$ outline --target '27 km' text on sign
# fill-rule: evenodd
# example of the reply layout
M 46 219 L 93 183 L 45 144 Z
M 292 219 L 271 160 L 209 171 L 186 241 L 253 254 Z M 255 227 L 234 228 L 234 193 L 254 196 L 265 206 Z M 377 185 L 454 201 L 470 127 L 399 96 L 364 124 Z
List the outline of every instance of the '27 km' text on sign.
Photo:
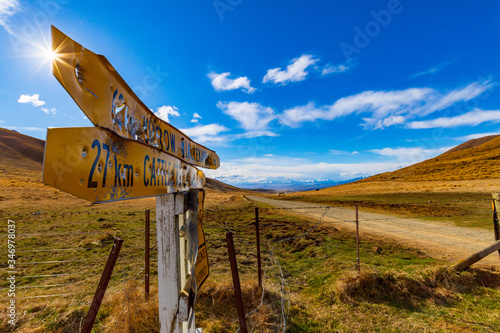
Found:
M 186 191 L 192 188 L 201 188 L 205 182 L 205 177 L 200 170 L 174 157 L 148 145 L 128 139 L 124 139 L 108 130 L 96 127 L 92 128 L 56 128 L 48 129 L 43 177 L 44 183 L 55 187 L 92 202 L 102 202 L 113 201 Z

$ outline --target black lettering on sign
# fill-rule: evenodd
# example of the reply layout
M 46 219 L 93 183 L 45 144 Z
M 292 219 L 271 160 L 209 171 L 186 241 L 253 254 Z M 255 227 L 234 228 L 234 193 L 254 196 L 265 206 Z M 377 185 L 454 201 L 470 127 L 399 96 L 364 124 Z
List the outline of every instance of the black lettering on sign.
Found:
M 148 155 L 145 155 L 144 162 L 143 177 L 144 181 L 144 185 L 147 186 L 149 185 L 149 178 L 146 177 L 147 163 L 150 159 Z
M 107 144 L 103 144 L 103 148 L 107 151 L 106 159 L 104 169 L 103 180 L 102 187 L 105 187 L 106 183 L 107 171 L 109 161 L 109 157 L 110 151 L 109 146 Z
M 100 142 L 96 139 L 95 139 L 92 144 L 92 148 L 95 148 L 97 145 L 98 150 L 97 155 L 95 159 L 91 168 L 88 180 L 88 188 L 96 188 L 97 186 L 97 181 L 94 181 L 92 180 L 95 169 L 98 163 L 98 161 L 100 157 L 101 149 Z

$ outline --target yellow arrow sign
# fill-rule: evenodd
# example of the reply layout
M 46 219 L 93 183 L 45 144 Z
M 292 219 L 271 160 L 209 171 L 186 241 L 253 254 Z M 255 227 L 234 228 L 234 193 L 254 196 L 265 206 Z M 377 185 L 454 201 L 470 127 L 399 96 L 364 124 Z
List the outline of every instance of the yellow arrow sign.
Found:
M 48 129 L 45 150 L 43 177 L 44 183 L 95 203 L 113 201 L 159 195 L 202 188 L 205 183 L 205 176 L 200 170 L 158 149 L 136 141 L 122 138 L 107 129 L 95 128 L 56 128 Z
M 159 118 L 148 108 L 144 104 L 130 88 L 104 56 L 96 54 L 88 50 L 52 26 L 52 48 L 56 56 L 53 62 L 53 74 L 63 86 L 94 125 L 109 129 L 122 137 L 136 140 L 157 148 L 179 158 L 188 163 L 202 167 L 214 169 L 220 167 L 220 160 L 215 152 L 193 141 L 179 130 Z

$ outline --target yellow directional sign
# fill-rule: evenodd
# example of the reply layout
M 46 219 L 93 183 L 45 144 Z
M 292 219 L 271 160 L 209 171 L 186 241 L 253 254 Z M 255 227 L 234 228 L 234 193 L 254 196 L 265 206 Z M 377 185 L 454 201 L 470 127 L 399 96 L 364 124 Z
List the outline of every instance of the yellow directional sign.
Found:
M 196 282 L 199 289 L 208 277 L 209 275 L 209 266 L 207 250 L 205 241 L 205 237 L 202 226 L 203 216 L 203 209 L 205 193 L 204 191 L 199 191 L 198 198 L 198 254 L 195 267 Z
M 175 156 L 190 164 L 213 169 L 220 167 L 220 160 L 215 152 L 193 141 L 179 130 L 157 117 L 138 97 L 130 88 L 104 56 L 95 54 L 71 39 L 56 28 L 52 26 L 52 47 L 56 56 L 53 65 L 53 74 L 67 91 L 94 125 L 109 129 L 123 137 L 139 141 Z
M 44 160 L 43 179 L 44 183 L 95 203 L 113 201 L 159 195 L 202 188 L 205 182 L 205 176 L 201 171 L 179 159 L 151 146 L 132 140 L 123 138 L 108 130 L 96 127 L 92 128 L 48 128 Z

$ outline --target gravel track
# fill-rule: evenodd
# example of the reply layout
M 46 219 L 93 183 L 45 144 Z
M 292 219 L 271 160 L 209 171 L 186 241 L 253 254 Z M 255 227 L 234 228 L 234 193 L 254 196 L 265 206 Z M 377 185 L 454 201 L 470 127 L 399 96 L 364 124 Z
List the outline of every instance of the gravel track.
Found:
M 464 259 L 470 255 L 487 247 L 494 241 L 493 226 L 491 230 L 459 227 L 447 222 L 426 221 L 417 219 L 396 217 L 392 215 L 366 212 L 359 210 L 359 224 L 361 239 L 364 234 L 393 239 L 406 246 L 418 248 L 427 254 L 437 259 L 453 262 Z M 318 219 L 324 212 L 326 205 L 322 205 L 303 202 L 278 200 L 249 195 L 244 195 L 247 199 L 280 208 L 291 209 L 292 213 Z M 331 223 L 337 228 L 349 231 L 355 231 L 355 208 L 331 207 L 323 221 Z M 500 268 L 500 258 L 497 251 L 475 264 L 479 265 L 494 265 Z

